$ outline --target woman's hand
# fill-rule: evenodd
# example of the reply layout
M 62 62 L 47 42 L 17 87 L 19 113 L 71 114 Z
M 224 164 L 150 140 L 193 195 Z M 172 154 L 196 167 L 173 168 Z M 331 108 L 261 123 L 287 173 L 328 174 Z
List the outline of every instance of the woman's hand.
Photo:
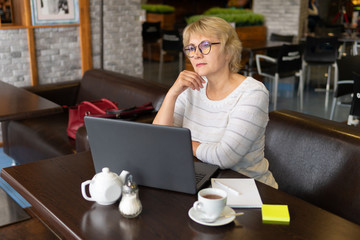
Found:
M 196 156 L 196 151 L 198 147 L 201 143 L 196 141 L 192 141 L 193 156 L 197 157 Z
M 199 90 L 202 88 L 205 81 L 200 75 L 192 71 L 183 70 L 179 75 L 177 79 L 166 95 L 161 107 L 154 120 L 153 124 L 173 126 L 173 119 L 175 104 L 177 99 L 180 94 L 188 88 Z
M 183 70 L 179 75 L 177 79 L 169 91 L 172 95 L 177 96 L 179 95 L 188 88 L 190 88 L 194 90 L 200 90 L 200 88 L 203 88 L 203 83 L 204 85 L 205 81 L 200 75 L 195 72 L 186 70 Z

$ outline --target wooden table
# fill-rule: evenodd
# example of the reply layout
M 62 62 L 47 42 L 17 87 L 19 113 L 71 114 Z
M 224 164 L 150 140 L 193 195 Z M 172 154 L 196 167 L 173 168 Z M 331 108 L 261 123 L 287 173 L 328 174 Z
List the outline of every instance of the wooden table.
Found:
M 278 48 L 285 44 L 292 44 L 288 42 L 276 41 L 272 41 L 268 40 L 270 41 L 260 42 L 249 43 L 243 46 L 243 50 L 246 51 L 256 51 L 265 50 L 273 48 Z
M 45 226 L 37 216 L 33 208 L 29 207 L 24 210 L 31 216 L 31 219 L 24 221 L 5 226 L 0 228 L 0 239 L 12 239 L 33 240 L 57 240 L 60 238 L 54 234 L 50 229 Z
M 40 218 L 45 222 L 60 236 L 65 239 L 119 239 L 123 237 L 129 239 L 266 239 L 360 239 L 360 226 L 321 209 L 297 198 L 257 182 L 258 189 L 264 204 L 288 204 L 291 220 L 290 225 L 276 225 L 262 223 L 261 209 L 240 209 L 246 214 L 237 217 L 235 221 L 224 226 L 214 227 L 203 226 L 191 220 L 188 215 L 188 211 L 196 199 L 196 195 L 191 195 L 145 187 L 140 187 L 139 195 L 143 206 L 143 210 L 140 216 L 134 219 L 123 218 L 118 211 L 118 203 L 110 206 L 101 206 L 83 199 L 80 188 L 82 182 L 92 178 L 95 173 L 90 152 L 86 152 L 2 169 L 1 176 L 5 180 L 30 202 Z M 230 170 L 220 171 L 219 177 L 243 177 L 242 175 Z
M 17 120 L 30 117 L 34 117 L 53 113 L 62 112 L 62 107 L 48 100 L 30 92 L 7 83 L 0 81 L 0 121 Z M 26 209 L 26 211 L 32 218 L 28 220 L 2 227 L 0 230 L 0 239 L 56 239 L 56 236 L 48 229 L 47 229 L 35 215 L 31 208 Z M 9 208 L 8 211 L 13 212 L 14 208 Z M 0 141 L 0 147 L 2 144 L 0 139 Z
M 339 58 L 341 58 L 344 52 L 346 52 L 347 44 L 350 44 L 351 46 L 352 51 L 351 54 L 355 56 L 356 55 L 358 55 L 358 48 L 360 41 L 360 37 L 359 37 L 355 34 L 351 34 L 353 35 L 346 35 L 339 38 L 338 39 L 340 43 L 342 43 L 339 54 Z
M 62 111 L 62 107 L 48 100 L 21 88 L 16 87 L 10 84 L 0 81 L 0 121 L 13 120 L 23 119 L 24 118 L 40 116 L 46 114 L 60 112 Z

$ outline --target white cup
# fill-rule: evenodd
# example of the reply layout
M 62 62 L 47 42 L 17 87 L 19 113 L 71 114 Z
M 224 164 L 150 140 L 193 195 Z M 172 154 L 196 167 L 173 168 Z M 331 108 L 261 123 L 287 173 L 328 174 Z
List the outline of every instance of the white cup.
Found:
M 227 192 L 223 190 L 219 189 L 211 188 L 206 188 L 198 192 L 198 201 L 195 202 L 193 206 L 194 210 L 199 213 L 202 219 L 207 219 L 205 220 L 214 221 L 220 216 L 226 205 L 227 199 Z

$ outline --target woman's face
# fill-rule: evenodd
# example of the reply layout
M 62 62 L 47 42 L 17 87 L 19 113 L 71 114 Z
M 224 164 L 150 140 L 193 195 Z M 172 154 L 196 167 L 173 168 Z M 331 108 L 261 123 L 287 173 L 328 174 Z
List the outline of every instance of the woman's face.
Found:
M 195 55 L 191 58 L 189 58 L 195 71 L 201 76 L 205 76 L 210 77 L 211 75 L 223 70 L 229 67 L 229 62 L 225 54 L 221 49 L 221 45 L 222 43 L 218 39 L 210 37 L 199 35 L 191 35 L 189 40 L 189 44 L 193 44 L 196 48 Z M 220 43 L 220 44 L 212 44 L 210 52 L 206 55 L 201 53 L 199 49 L 199 44 L 205 41 L 212 43 Z

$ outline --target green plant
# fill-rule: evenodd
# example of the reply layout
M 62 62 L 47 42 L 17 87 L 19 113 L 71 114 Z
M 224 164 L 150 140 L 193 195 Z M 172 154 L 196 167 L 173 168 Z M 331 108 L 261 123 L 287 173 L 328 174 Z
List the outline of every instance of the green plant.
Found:
M 236 27 L 247 26 L 255 26 L 264 25 L 265 20 L 263 15 L 254 13 L 250 10 L 240 9 L 238 9 L 216 8 L 218 7 L 214 8 L 211 8 L 206 11 L 201 15 L 195 15 L 190 17 L 186 19 L 187 24 L 191 23 L 205 16 L 216 16 L 221 18 L 229 22 L 235 22 Z
M 144 4 L 140 7 L 145 10 L 146 10 L 147 13 L 162 13 L 160 14 L 173 13 L 175 10 L 175 8 L 169 5 L 157 4 Z
M 241 14 L 252 13 L 252 11 L 250 10 L 245 9 L 241 9 L 225 8 L 214 7 L 207 10 L 203 13 L 203 15 L 207 15 L 222 14 Z

